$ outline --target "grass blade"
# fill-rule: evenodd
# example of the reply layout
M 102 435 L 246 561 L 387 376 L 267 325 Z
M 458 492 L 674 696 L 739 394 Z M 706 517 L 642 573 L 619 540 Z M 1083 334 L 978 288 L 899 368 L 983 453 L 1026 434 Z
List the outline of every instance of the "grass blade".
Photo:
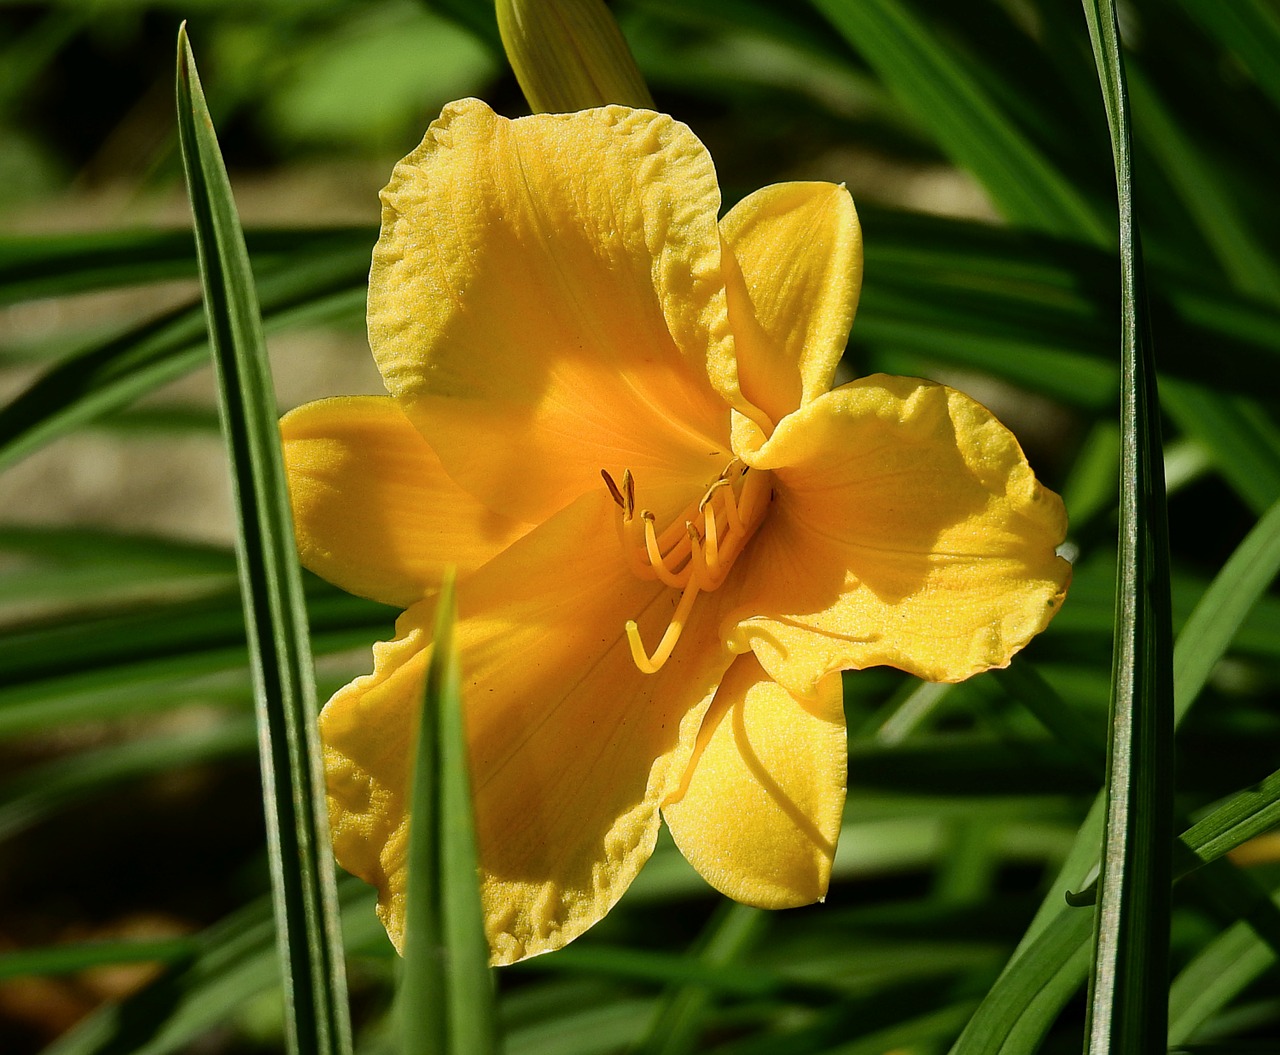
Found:
M 1202 386 L 1189 384 L 1180 379 L 1169 379 L 1170 383 L 1165 387 L 1163 403 L 1170 417 L 1185 435 L 1192 437 L 1205 448 L 1217 473 L 1256 514 L 1260 515 L 1280 498 L 1280 432 L 1268 411 L 1254 400 L 1207 390 Z
M 1184 714 L 1203 688 L 1213 668 L 1225 652 L 1250 611 L 1280 572 L 1280 502 L 1276 502 L 1258 522 L 1230 557 L 1203 595 L 1180 632 L 1174 655 L 1173 677 L 1177 714 Z
M 197 277 L 195 250 L 190 230 L 136 230 L 30 235 L 0 235 L 0 305 L 39 298 L 63 296 L 136 284 Z M 365 256 L 376 233 L 361 227 L 323 229 L 265 229 L 246 231 L 246 243 L 258 275 L 299 260 L 350 248 Z
M 1182 128 L 1150 80 L 1138 68 L 1130 71 L 1129 84 L 1135 108 L 1142 118 L 1143 140 L 1175 187 L 1185 209 L 1211 247 L 1219 266 L 1238 288 L 1260 298 L 1274 298 L 1274 291 L 1280 287 L 1280 270 L 1225 186 L 1220 173 L 1187 131 Z
M 1258 86 L 1276 106 L 1280 106 L 1280 65 L 1275 60 L 1280 51 L 1280 12 L 1265 0 L 1234 0 L 1230 3 L 1223 3 L 1218 0 L 1180 0 L 1181 7 L 1225 47 L 1232 51 L 1249 72 Z
M 1253 606 L 1280 572 L 1280 502 L 1276 503 L 1250 531 L 1206 590 L 1181 631 L 1174 652 L 1173 677 L 1176 716 L 1181 717 L 1192 705 Z M 1238 845 L 1280 823 L 1280 770 L 1254 787 L 1235 796 L 1184 832 L 1182 839 L 1205 864 L 1218 859 Z
M 679 985 L 672 977 L 672 983 L 658 1005 L 648 1032 L 634 1050 L 636 1055 L 684 1055 L 697 1050 L 712 992 L 705 986 L 691 980 Z M 760 910 L 743 904 L 727 902 L 722 904 L 709 924 L 690 960 L 699 967 L 712 968 L 731 967 L 761 937 L 766 920 Z
M 237 546 L 248 636 L 255 675 L 265 802 L 279 950 L 282 964 L 289 1050 L 308 1055 L 350 1052 L 351 1041 L 333 865 L 329 848 L 308 629 L 281 454 L 274 397 L 251 270 L 232 195 L 184 26 L 179 32 L 177 90 L 180 143 L 194 217 L 201 276 L 239 518 Z
M 47 816 L 78 800 L 101 794 L 115 784 L 224 757 L 248 756 L 256 740 L 251 721 L 236 719 L 221 723 L 210 730 L 152 737 L 80 752 L 68 757 L 57 758 L 0 784 L 0 844 Z
M 187 939 L 195 945 L 191 955 L 181 960 L 154 981 L 120 1002 L 99 1008 L 48 1047 L 42 1055 L 126 1055 L 132 1053 L 167 1055 L 172 1052 L 197 1050 L 198 1039 L 279 982 L 278 957 L 270 903 L 265 898 L 253 902 L 204 931 Z M 364 883 L 348 877 L 338 886 L 344 936 L 352 949 L 385 947 L 387 941 L 374 913 L 372 893 Z
M 203 602 L 156 605 L 150 619 L 133 612 L 86 619 L 61 618 L 47 625 L 7 633 L 0 651 L 0 740 L 68 722 L 105 720 L 119 716 L 154 711 L 195 700 L 236 704 L 252 700 L 242 603 L 238 597 L 218 595 Z M 331 655 L 367 648 L 380 637 L 386 637 L 393 618 L 388 609 L 334 592 L 309 600 L 313 653 Z M 103 639 L 81 657 L 68 650 L 79 630 L 81 643 L 100 633 Z M 336 689 L 361 669 L 340 663 L 342 677 L 327 675 Z
M 1168 542 L 1156 379 L 1145 311 L 1138 232 L 1134 215 L 1128 102 L 1116 14 L 1112 0 L 1085 0 L 1084 5 L 1110 127 L 1119 205 L 1121 280 L 1121 428 L 1122 462 L 1115 641 L 1105 827 L 1091 985 L 1088 1051 L 1093 1055 L 1144 1051 L 1166 1034 L 1172 823 L 1172 640 Z
M 195 304 L 172 311 L 56 365 L 0 410 L 0 469 L 10 465 L 57 438 L 103 414 L 120 409 L 142 395 L 207 363 L 207 348 L 201 311 Z M 279 270 L 262 283 L 264 314 L 269 329 L 362 316 L 368 267 L 368 250 L 358 257 L 348 250 Z
M 1170 1020 L 1168 1042 L 1171 1047 L 1189 1041 L 1195 1034 L 1196 1030 L 1272 966 L 1276 959 L 1275 952 L 1259 939 L 1246 923 L 1240 922 L 1224 931 L 1204 948 L 1175 978 L 1170 989 Z
M 1103 242 L 1109 237 L 1108 223 L 1086 196 L 1033 144 L 971 66 L 944 45 L 930 19 L 910 3 L 899 0 L 812 0 L 814 5 L 930 131 L 946 153 L 980 179 L 1004 213 L 1012 221 L 1084 240 Z
M 1216 860 L 1250 839 L 1280 825 L 1280 769 L 1253 787 L 1240 793 L 1199 821 L 1184 833 L 1182 838 L 1204 863 Z
M 458 657 L 453 642 L 455 603 L 453 580 L 447 579 L 438 600 L 433 649 L 427 671 L 411 791 L 411 820 L 408 852 L 409 880 L 404 964 L 397 996 L 403 1055 L 490 1055 L 499 1051 L 493 986 L 478 890 L 478 869 Z
M 109 940 L 67 944 L 43 948 L 27 949 L 0 954 L 0 981 L 23 977 L 74 974 L 100 966 L 133 963 L 181 963 L 190 959 L 200 950 L 198 939 L 187 937 L 145 940 Z

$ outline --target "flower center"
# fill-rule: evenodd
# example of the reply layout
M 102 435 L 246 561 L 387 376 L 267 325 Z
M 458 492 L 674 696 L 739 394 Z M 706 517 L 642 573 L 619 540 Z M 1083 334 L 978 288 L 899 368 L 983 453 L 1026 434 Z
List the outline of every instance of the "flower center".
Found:
M 733 565 L 764 518 L 772 497 L 769 472 L 750 469 L 735 458 L 705 492 L 660 532 L 653 512 L 636 508 L 634 479 L 629 469 L 624 472 L 620 486 L 605 469 L 600 472 L 618 509 L 617 522 L 620 543 L 634 572 L 643 579 L 655 579 L 682 591 L 675 611 L 655 651 L 651 655 L 645 649 L 635 620 L 629 620 L 625 627 L 634 662 L 641 673 L 655 674 L 671 656 L 700 593 L 712 592 L 723 585 Z

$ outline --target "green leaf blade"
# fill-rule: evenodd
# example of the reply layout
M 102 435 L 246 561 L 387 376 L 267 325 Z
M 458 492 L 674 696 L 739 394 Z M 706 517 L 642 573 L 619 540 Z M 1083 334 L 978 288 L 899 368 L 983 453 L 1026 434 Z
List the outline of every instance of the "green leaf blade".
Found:
M 1103 242 L 1109 237 L 1108 223 L 1093 203 L 1032 143 L 971 67 L 943 44 L 928 16 L 905 0 L 812 0 L 813 4 L 863 57 L 930 131 L 949 156 L 975 174 L 1010 220 L 1084 241 Z
M 227 175 L 184 27 L 179 31 L 177 90 L 180 143 L 195 225 L 198 257 L 239 523 L 237 547 L 246 622 L 255 680 L 268 837 L 286 1010 L 286 1036 L 292 1052 L 344 1055 L 352 1049 L 333 864 L 329 849 L 308 628 L 279 439 L 276 412 L 254 282 Z
M 454 580 L 448 577 L 438 596 L 432 651 L 427 667 L 412 778 L 404 962 L 398 992 L 402 1055 L 495 1055 L 500 1050 L 493 984 L 479 892 L 479 874 L 458 654 L 452 638 L 456 612 Z
M 1140 245 L 1133 208 L 1129 107 L 1116 13 L 1112 0 L 1085 0 L 1084 5 L 1111 132 L 1119 208 L 1121 292 L 1121 462 L 1120 537 L 1105 827 L 1090 993 L 1088 1050 L 1091 1055 L 1114 1055 L 1149 1050 L 1154 1039 L 1166 1036 L 1172 829 L 1173 655 L 1168 540 L 1156 379 L 1143 287 Z

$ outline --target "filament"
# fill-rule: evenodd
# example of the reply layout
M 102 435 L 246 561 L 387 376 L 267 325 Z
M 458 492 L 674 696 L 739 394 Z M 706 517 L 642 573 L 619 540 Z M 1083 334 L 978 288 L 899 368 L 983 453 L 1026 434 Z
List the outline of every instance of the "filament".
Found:
M 651 566 L 659 579 L 668 585 L 677 588 L 685 586 L 688 581 L 688 576 L 681 577 L 667 567 L 667 559 L 663 554 L 659 545 L 654 525 L 655 519 L 652 513 L 646 510 L 641 514 L 644 524 L 646 552 Z

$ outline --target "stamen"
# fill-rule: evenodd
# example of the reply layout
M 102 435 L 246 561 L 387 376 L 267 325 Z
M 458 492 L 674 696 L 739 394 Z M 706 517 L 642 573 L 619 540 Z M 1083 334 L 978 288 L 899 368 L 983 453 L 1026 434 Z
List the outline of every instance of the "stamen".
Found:
M 704 549 L 706 566 L 713 575 L 718 573 L 719 542 L 716 513 L 714 505 L 708 505 L 703 509 L 704 519 Z M 727 501 L 732 501 L 731 492 Z
M 730 535 L 740 534 L 744 532 L 743 520 L 731 486 L 726 492 L 725 503 L 728 531 Z
M 645 538 L 646 550 L 650 563 L 659 579 L 669 586 L 682 587 L 688 583 L 689 579 L 687 575 L 681 576 L 671 570 L 667 565 L 666 560 L 659 547 L 655 526 L 655 517 L 650 511 L 645 510 L 640 514 L 645 526 Z
M 670 657 L 688 619 L 699 591 L 697 576 L 691 576 L 668 626 L 655 652 L 650 657 L 646 652 L 635 621 L 630 619 L 626 624 L 626 631 L 633 660 L 640 671 L 646 674 L 656 674 Z
M 692 522 L 686 521 L 686 530 L 691 546 L 690 566 L 693 577 L 699 584 L 701 590 L 707 591 L 713 588 L 711 584 L 712 577 L 706 561 L 704 549 L 696 528 Z
M 619 544 L 633 572 L 642 580 L 649 580 L 657 576 L 645 557 L 643 542 L 643 532 L 636 520 L 627 518 L 624 511 L 620 511 L 615 518 L 616 530 Z
M 638 520 L 632 518 L 635 510 L 635 483 L 628 469 L 618 486 L 607 472 L 601 471 L 614 502 L 619 506 L 618 529 L 628 562 L 642 579 L 658 579 L 664 584 L 682 591 L 677 607 L 652 657 L 646 652 L 634 619 L 626 623 L 626 632 L 633 659 L 638 669 L 647 674 L 656 673 L 670 657 L 687 623 L 699 593 L 715 591 L 722 585 L 754 534 L 771 498 L 769 472 L 749 473 L 749 468 L 735 458 L 706 489 L 699 501 L 674 520 L 659 534 L 654 513 L 647 509 L 640 510 Z
M 707 490 L 698 505 L 698 512 L 702 513 L 711 501 L 718 490 L 727 486 L 731 487 L 730 481 L 722 475 Z
M 620 507 L 615 522 L 618 541 L 632 571 L 642 580 L 653 579 L 657 575 L 644 556 L 644 529 L 634 522 L 634 480 L 629 469 L 624 470 L 620 487 L 606 470 L 602 469 L 601 474 L 613 500 Z

